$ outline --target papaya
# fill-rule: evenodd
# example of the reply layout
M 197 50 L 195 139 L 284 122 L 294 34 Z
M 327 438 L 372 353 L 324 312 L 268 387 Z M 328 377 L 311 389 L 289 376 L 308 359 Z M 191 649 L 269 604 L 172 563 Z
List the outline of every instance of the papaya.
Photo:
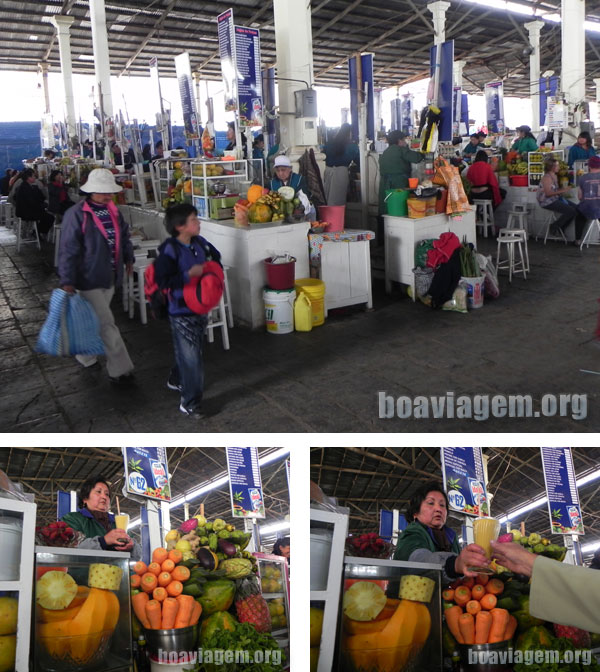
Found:
M 71 656 L 77 663 L 86 663 L 94 656 L 101 643 L 102 635 L 108 616 L 109 603 L 105 595 L 111 591 L 91 587 L 88 597 L 75 618 L 70 623 L 70 632 L 72 636 L 70 642 L 70 650 Z
M 64 620 L 62 621 L 56 621 L 48 623 L 42 623 L 37 626 L 37 637 L 52 658 L 62 659 L 69 650 L 70 642 L 70 634 L 71 620 Z
M 220 579 L 215 581 L 210 581 L 205 584 L 203 595 L 198 598 L 202 608 L 202 613 L 207 616 L 219 611 L 227 611 L 233 602 L 235 591 L 235 585 L 233 581 L 224 579 Z
M 76 595 L 68 606 L 70 608 L 79 606 L 83 605 L 89 594 L 90 588 L 87 586 L 78 585 Z
M 372 620 L 367 622 L 359 621 L 344 617 L 344 629 L 347 634 L 366 634 L 376 632 L 381 632 L 387 624 L 399 605 L 400 599 L 392 599 L 388 598 L 385 606 L 381 612 Z
M 272 212 L 270 207 L 265 204 L 253 203 L 250 207 L 248 211 L 248 216 L 249 222 L 254 223 L 263 223 L 270 222 L 272 217 Z
M 214 613 L 202 622 L 200 637 L 200 643 L 204 644 L 207 640 L 211 638 L 214 633 L 219 630 L 235 631 L 236 625 L 238 622 L 228 611 L 219 611 Z
M 263 188 L 259 185 L 253 185 L 248 189 L 247 196 L 247 200 L 252 204 L 256 202 L 263 194 Z
M 545 626 L 537 625 L 532 627 L 518 637 L 516 644 L 516 648 L 522 651 L 537 650 L 541 650 L 549 648 L 552 646 L 553 638 L 549 630 Z
M 50 623 L 60 621 L 68 621 L 73 619 L 79 612 L 82 607 L 82 605 L 67 608 L 60 610 L 49 610 L 37 605 L 36 610 L 36 615 L 38 623 Z

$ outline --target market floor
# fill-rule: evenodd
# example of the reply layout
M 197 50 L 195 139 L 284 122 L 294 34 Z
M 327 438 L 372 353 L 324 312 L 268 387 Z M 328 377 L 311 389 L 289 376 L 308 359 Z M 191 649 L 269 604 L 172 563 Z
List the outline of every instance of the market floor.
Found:
M 34 349 L 37 335 L 45 319 L 47 302 L 58 281 L 52 266 L 52 246 L 46 244 L 41 253 L 31 247 L 18 254 L 10 236 L 0 231 L 0 432 L 440 432 L 487 431 L 530 432 L 600 431 L 600 350 L 593 344 L 598 312 L 599 269 L 597 248 L 580 249 L 555 243 L 530 242 L 531 274 L 527 280 L 501 278 L 502 297 L 467 315 L 430 310 L 411 301 L 398 289 L 390 298 L 383 293 L 382 253 L 374 252 L 374 310 L 352 309 L 339 311 L 313 332 L 278 336 L 237 327 L 230 331 L 231 350 L 223 351 L 219 336 L 205 348 L 206 398 L 221 409 L 217 415 L 199 423 L 178 413 L 178 395 L 165 387 L 172 351 L 168 323 L 154 321 L 144 326 L 124 315 L 120 301 L 113 304 L 117 321 L 136 366 L 137 387 L 124 391 L 110 387 L 105 370 L 84 370 L 74 360 L 38 355 Z M 393 398 L 438 395 L 531 395 L 541 417 L 520 418 L 492 417 L 486 420 L 443 418 L 418 418 L 380 418 L 379 391 Z M 543 395 L 587 394 L 587 417 L 567 406 L 565 417 L 543 417 L 553 408 L 540 405 Z M 493 252 L 493 240 L 480 240 L 480 251 Z M 473 405 L 478 418 L 485 409 Z

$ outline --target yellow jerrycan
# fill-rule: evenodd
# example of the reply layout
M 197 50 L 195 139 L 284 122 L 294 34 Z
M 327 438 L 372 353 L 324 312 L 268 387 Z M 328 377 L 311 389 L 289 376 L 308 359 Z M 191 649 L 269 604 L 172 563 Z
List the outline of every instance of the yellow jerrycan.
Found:
M 311 302 L 307 295 L 303 292 L 300 292 L 297 297 L 294 303 L 294 323 L 296 331 L 303 331 L 307 332 L 312 330 L 313 322 Z

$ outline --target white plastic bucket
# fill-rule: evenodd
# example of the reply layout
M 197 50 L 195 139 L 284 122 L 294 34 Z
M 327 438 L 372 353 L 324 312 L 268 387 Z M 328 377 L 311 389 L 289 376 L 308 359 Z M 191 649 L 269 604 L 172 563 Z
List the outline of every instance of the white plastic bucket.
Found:
M 0 580 L 11 581 L 15 581 L 19 580 L 21 557 L 21 549 L 22 527 L 19 521 L 6 518 L 0 519 L 0 537 L 2 540 L 2 563 L 0 563 Z
M 310 534 L 310 590 L 313 591 L 327 590 L 327 585 L 332 543 L 332 531 L 324 530 L 312 530 Z
M 475 309 L 483 307 L 484 297 L 484 276 L 478 277 L 461 277 L 461 282 L 463 282 L 467 285 L 468 291 L 468 298 L 467 300 L 468 308 Z
M 274 334 L 285 334 L 293 332 L 294 328 L 294 303 L 296 296 L 296 289 L 278 290 L 265 289 L 263 295 L 265 307 L 265 319 L 267 331 Z

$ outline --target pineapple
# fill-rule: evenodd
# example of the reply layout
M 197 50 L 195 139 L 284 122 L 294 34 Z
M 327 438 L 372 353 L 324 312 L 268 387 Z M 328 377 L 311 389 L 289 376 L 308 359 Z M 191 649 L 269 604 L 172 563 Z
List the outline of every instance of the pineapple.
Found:
M 435 587 L 435 581 L 422 576 L 409 575 L 401 578 L 399 597 L 403 599 L 427 603 L 431 601 Z
M 108 590 L 119 590 L 123 572 L 122 569 L 116 566 L 105 564 L 91 564 L 89 569 L 88 584 L 90 587 Z
M 246 622 L 253 626 L 258 632 L 263 633 L 270 632 L 272 627 L 271 617 L 267 603 L 260 593 L 260 589 L 258 581 L 256 577 L 246 578 L 236 581 L 236 587 L 235 604 L 238 620 L 243 623 Z
M 345 615 L 352 620 L 361 621 L 370 621 L 376 618 L 386 605 L 387 598 L 381 587 L 369 581 L 359 581 L 351 586 L 345 593 L 343 599 L 343 610 Z
M 36 601 L 42 607 L 49 610 L 61 610 L 66 608 L 76 596 L 78 587 L 75 581 L 69 574 L 59 571 L 48 571 L 36 582 Z

